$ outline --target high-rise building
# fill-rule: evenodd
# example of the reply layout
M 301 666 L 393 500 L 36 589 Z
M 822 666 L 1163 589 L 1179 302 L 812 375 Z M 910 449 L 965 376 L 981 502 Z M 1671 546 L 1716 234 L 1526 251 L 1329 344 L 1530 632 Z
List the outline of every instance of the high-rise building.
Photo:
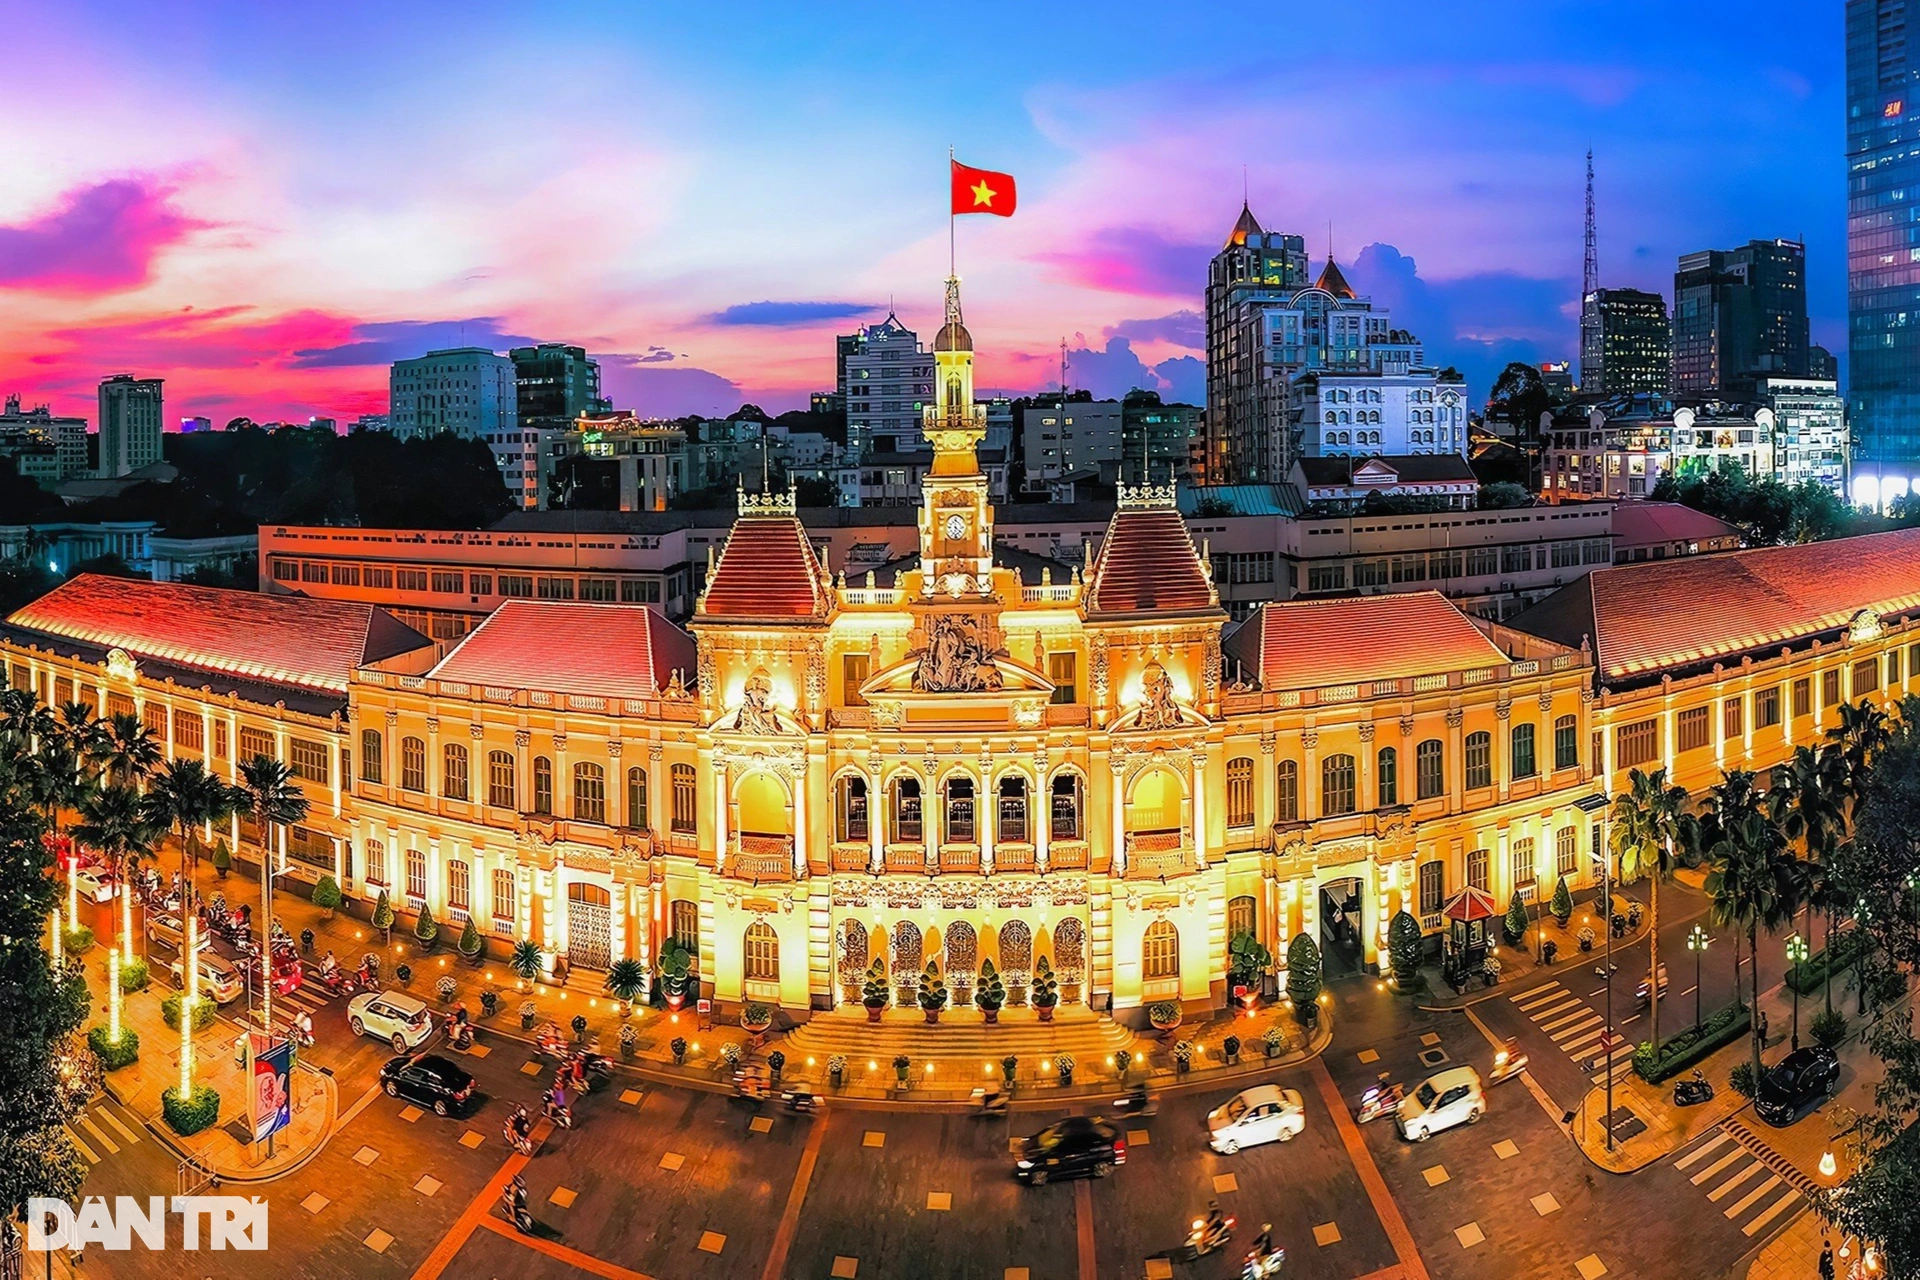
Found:
M 212 431 L 212 423 L 210 419 L 204 416 L 189 416 L 180 418 L 178 430 L 181 434 Z
M 1681 256 L 1675 276 L 1672 334 L 1674 390 L 1681 392 L 1749 394 L 1757 377 L 1807 377 L 1809 336 L 1804 245 L 1794 240 L 1755 240 L 1736 250 L 1701 250 Z
M 162 460 L 163 379 L 141 379 L 122 373 L 102 381 L 98 386 L 99 475 L 104 478 L 121 477 Z
M 1671 389 L 1672 371 L 1671 330 L 1665 300 L 1658 294 L 1630 288 L 1599 288 L 1584 297 L 1581 324 L 1581 394 L 1615 397 L 1641 391 L 1666 392 Z
M 446 433 L 483 440 L 490 447 L 507 489 L 523 507 L 538 507 L 544 497 L 538 438 L 547 432 L 523 429 L 519 421 L 516 362 L 484 348 L 467 347 L 432 351 L 422 357 L 395 362 L 391 368 L 389 429 L 402 440 Z M 549 429 L 554 436 L 565 432 L 564 423 Z
M 932 398 L 933 361 L 913 330 L 908 330 L 891 311 L 883 322 L 836 338 L 837 392 L 846 406 L 848 447 L 855 456 L 913 450 L 925 447 L 922 425 L 924 407 Z
M 601 398 L 600 366 L 581 347 L 558 343 L 542 343 L 533 347 L 512 348 L 509 353 L 516 376 L 516 411 L 522 427 L 545 426 L 567 427 L 581 416 L 607 413 L 611 406 Z
M 1808 377 L 1834 381 L 1838 381 L 1838 367 L 1837 360 L 1827 348 L 1817 344 L 1811 344 L 1808 349 Z
M 0 413 L 0 436 L 21 440 L 36 440 L 53 445 L 55 481 L 84 476 L 88 469 L 88 430 L 85 418 L 56 416 L 51 414 L 50 406 L 41 405 L 29 410 L 22 410 L 20 396 L 9 394 Z
M 1835 382 L 1829 378 L 1769 377 L 1756 380 L 1756 397 L 1774 414 L 1774 477 L 1791 486 L 1810 479 L 1845 497 L 1850 450 L 1843 403 Z
M 1468 419 L 1465 382 L 1456 374 L 1421 369 L 1395 374 L 1369 372 L 1322 372 L 1301 374 L 1292 381 L 1294 429 L 1300 456 L 1365 458 L 1371 456 L 1467 455 Z
M 1854 498 L 1877 506 L 1907 491 L 1920 472 L 1920 326 L 1910 322 L 1920 303 L 1920 268 L 1913 260 L 1920 247 L 1920 102 L 1920 64 L 1911 55 L 1913 36 L 1908 5 L 1881 0 L 1848 0 L 1845 7 L 1847 100 L 1849 353 L 1848 408 L 1854 439 Z

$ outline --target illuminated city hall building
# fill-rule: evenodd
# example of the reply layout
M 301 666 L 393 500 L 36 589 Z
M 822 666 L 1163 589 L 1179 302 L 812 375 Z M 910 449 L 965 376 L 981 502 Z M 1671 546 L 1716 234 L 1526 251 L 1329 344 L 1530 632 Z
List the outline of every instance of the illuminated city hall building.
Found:
M 1270 604 L 1232 627 L 1168 488 L 1127 488 L 1085 573 L 1000 545 L 975 449 L 986 427 L 972 390 L 972 343 L 951 281 L 924 430 L 936 454 L 923 490 L 917 553 L 851 577 L 822 562 L 784 495 L 746 495 L 686 631 L 646 606 L 510 599 L 448 652 L 374 606 L 82 576 L 16 613 L 0 629 L 10 682 L 143 715 L 171 754 L 204 754 L 224 775 L 257 750 L 289 761 L 316 804 L 283 853 L 295 881 L 330 872 L 362 904 L 384 889 L 403 913 L 430 905 L 443 927 L 475 917 L 500 949 L 523 937 L 587 970 L 626 956 L 650 963 L 670 938 L 696 951 L 703 992 L 720 1002 L 768 1001 L 800 1016 L 856 1001 L 868 962 L 884 956 L 898 998 L 909 998 L 926 960 L 938 959 L 959 1005 L 989 958 L 1018 1002 L 1040 956 L 1049 959 L 1065 1000 L 1129 1019 L 1153 1001 L 1223 1002 L 1229 937 L 1249 929 L 1278 955 L 1301 932 L 1320 941 L 1334 972 L 1379 966 L 1389 919 L 1403 907 L 1438 934 L 1445 902 L 1466 885 L 1534 898 L 1594 881 L 1603 805 L 1631 767 L 1662 767 L 1699 789 L 1726 767 L 1767 768 L 1832 724 L 1839 700 L 1897 701 L 1920 673 L 1920 531 L 1594 571 L 1503 626 L 1469 619 L 1438 593 L 1410 593 Z

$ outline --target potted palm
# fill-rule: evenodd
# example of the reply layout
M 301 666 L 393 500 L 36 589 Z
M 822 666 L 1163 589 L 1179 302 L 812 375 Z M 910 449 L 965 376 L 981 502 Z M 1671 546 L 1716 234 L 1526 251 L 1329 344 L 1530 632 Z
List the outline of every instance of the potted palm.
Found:
M 990 958 L 982 962 L 972 1002 L 981 1010 L 985 1022 L 990 1024 L 997 1023 L 999 1012 L 1006 999 L 1006 990 L 998 972 Z
M 631 1016 L 633 1002 L 644 994 L 649 986 L 650 976 L 646 966 L 636 959 L 624 958 L 615 961 L 609 966 L 604 987 L 618 1002 L 622 1019 Z
M 541 948 L 530 940 L 524 939 L 515 944 L 507 965 L 517 978 L 519 991 L 527 992 L 543 970 L 543 954 Z
M 868 968 L 863 986 L 862 1004 L 866 1010 L 869 1022 L 878 1023 L 889 1003 L 891 991 L 884 962 L 881 958 L 876 957 Z
M 937 1023 L 941 1012 L 947 1004 L 949 996 L 938 962 L 930 959 L 921 974 L 917 998 L 929 1024 Z
M 1032 974 L 1029 1002 L 1041 1022 L 1051 1022 L 1055 1008 L 1059 1001 L 1059 985 L 1046 955 L 1042 954 L 1038 959 Z

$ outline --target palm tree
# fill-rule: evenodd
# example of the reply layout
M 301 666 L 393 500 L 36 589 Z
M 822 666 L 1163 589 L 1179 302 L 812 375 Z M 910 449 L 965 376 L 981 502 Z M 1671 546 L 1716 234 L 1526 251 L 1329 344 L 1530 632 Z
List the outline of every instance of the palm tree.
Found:
M 288 766 L 261 754 L 240 766 L 241 782 L 238 789 L 262 839 L 261 868 L 263 909 L 260 939 L 263 968 L 262 997 L 263 1023 L 271 1028 L 271 993 L 272 867 L 278 827 L 298 824 L 306 815 L 310 805 Z
M 40 703 L 32 688 L 7 688 L 0 696 L 0 747 L 15 755 L 24 755 L 34 752 L 58 731 L 58 723 L 50 710 Z
M 134 713 L 121 712 L 108 718 L 95 746 L 97 761 L 110 782 L 138 790 L 160 762 L 163 752 L 151 733 Z
M 1838 743 L 1829 743 L 1818 750 L 1803 745 L 1797 748 L 1789 762 L 1775 771 L 1775 784 L 1767 794 L 1768 815 L 1788 842 L 1798 845 L 1805 861 L 1806 907 L 1823 912 L 1823 948 L 1830 948 L 1833 917 L 1840 895 L 1831 875 L 1835 856 L 1849 834 L 1847 791 L 1849 766 Z M 1829 965 L 1826 984 L 1826 1006 L 1831 1012 L 1831 970 Z
M 93 708 L 86 703 L 76 700 L 64 704 L 59 711 L 59 731 L 69 747 L 82 757 L 90 760 L 96 757 L 98 741 L 103 730 L 103 723 L 96 716 Z
M 1692 844 L 1696 825 L 1686 811 L 1690 795 L 1683 787 L 1667 785 L 1664 768 L 1647 774 L 1636 768 L 1629 772 L 1629 789 L 1616 797 L 1613 807 L 1611 845 L 1620 862 L 1620 876 L 1629 882 L 1641 874 L 1649 875 L 1650 1009 L 1651 1044 L 1656 1058 L 1660 1052 L 1658 958 L 1659 918 L 1658 884 L 1671 876 L 1680 851 Z
M 141 797 L 129 787 L 109 783 L 91 788 L 79 801 L 80 822 L 74 829 L 74 838 L 99 850 L 111 868 L 116 893 L 121 897 L 124 958 L 132 960 L 131 907 L 128 891 L 132 870 L 152 855 L 160 833 Z
M 224 783 L 198 759 L 184 758 L 168 762 L 153 778 L 148 798 L 152 816 L 164 825 L 170 825 L 179 832 L 182 844 L 181 863 L 183 886 L 181 911 L 183 920 L 193 913 L 198 855 L 200 851 L 200 830 L 211 824 L 225 821 L 250 803 L 250 796 Z
M 1712 869 L 1704 883 L 1715 925 L 1745 933 L 1751 957 L 1752 1063 L 1756 1082 L 1761 1071 L 1758 1002 L 1757 934 L 1762 927 L 1771 934 L 1796 914 L 1803 891 L 1799 862 L 1792 857 L 1780 828 L 1770 821 L 1750 771 L 1732 770 L 1723 775 L 1723 781 L 1710 789 L 1708 818 L 1702 823 L 1702 837 Z

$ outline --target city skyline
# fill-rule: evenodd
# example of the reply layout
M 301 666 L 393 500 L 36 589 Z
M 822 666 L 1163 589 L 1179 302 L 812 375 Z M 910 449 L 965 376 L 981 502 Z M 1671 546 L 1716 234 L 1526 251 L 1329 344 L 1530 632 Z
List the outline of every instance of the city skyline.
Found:
M 340 418 L 385 410 L 387 364 L 440 346 L 575 342 L 603 360 L 609 397 L 647 413 L 724 412 L 749 399 L 777 412 L 832 384 L 832 336 L 897 311 L 923 335 L 937 326 L 945 149 L 1019 177 L 1020 214 L 961 225 L 958 261 L 982 347 L 981 388 L 1026 391 L 1057 381 L 1060 337 L 1073 349 L 1073 383 L 1113 396 L 1137 384 L 1200 403 L 1205 265 L 1233 223 L 1243 183 L 1264 226 L 1304 235 L 1317 271 L 1329 243 L 1351 282 L 1424 340 L 1434 363 L 1460 366 L 1477 403 L 1505 361 L 1576 356 L 1583 148 L 1597 151 L 1601 281 L 1670 293 L 1678 254 L 1762 236 L 1806 237 L 1813 341 L 1845 351 L 1840 18 L 1797 4 L 1739 13 L 1741 22 L 1812 24 L 1807 39 L 1731 53 L 1694 35 L 1737 14 L 1485 6 L 1441 16 L 1409 9 L 1398 46 L 1358 48 L 1340 28 L 1303 15 L 1288 33 L 1299 59 L 1219 61 L 1206 20 L 1140 39 L 1138 24 L 1033 15 L 956 30 L 932 15 L 896 15 L 898 55 L 870 66 L 834 17 L 661 15 L 642 31 L 603 11 L 554 16 L 523 41 L 498 38 L 511 11 L 482 7 L 446 22 L 361 9 L 315 21 L 218 6 L 158 14 L 98 4 L 19 16 L 15 96 L 0 149 L 20 178 L 0 204 L 0 388 L 73 413 L 112 372 L 167 378 L 170 415 Z M 1419 32 L 1448 33 L 1447 48 L 1503 49 L 1516 26 L 1537 34 L 1540 52 L 1435 59 Z M 1009 74 L 994 55 L 1008 37 L 1068 53 Z M 89 91 L 49 114 L 31 91 L 77 84 Z M 1713 181 L 1674 187 L 1672 173 L 1712 173 Z M 1371 86 L 1362 101 L 1341 89 L 1360 76 Z

